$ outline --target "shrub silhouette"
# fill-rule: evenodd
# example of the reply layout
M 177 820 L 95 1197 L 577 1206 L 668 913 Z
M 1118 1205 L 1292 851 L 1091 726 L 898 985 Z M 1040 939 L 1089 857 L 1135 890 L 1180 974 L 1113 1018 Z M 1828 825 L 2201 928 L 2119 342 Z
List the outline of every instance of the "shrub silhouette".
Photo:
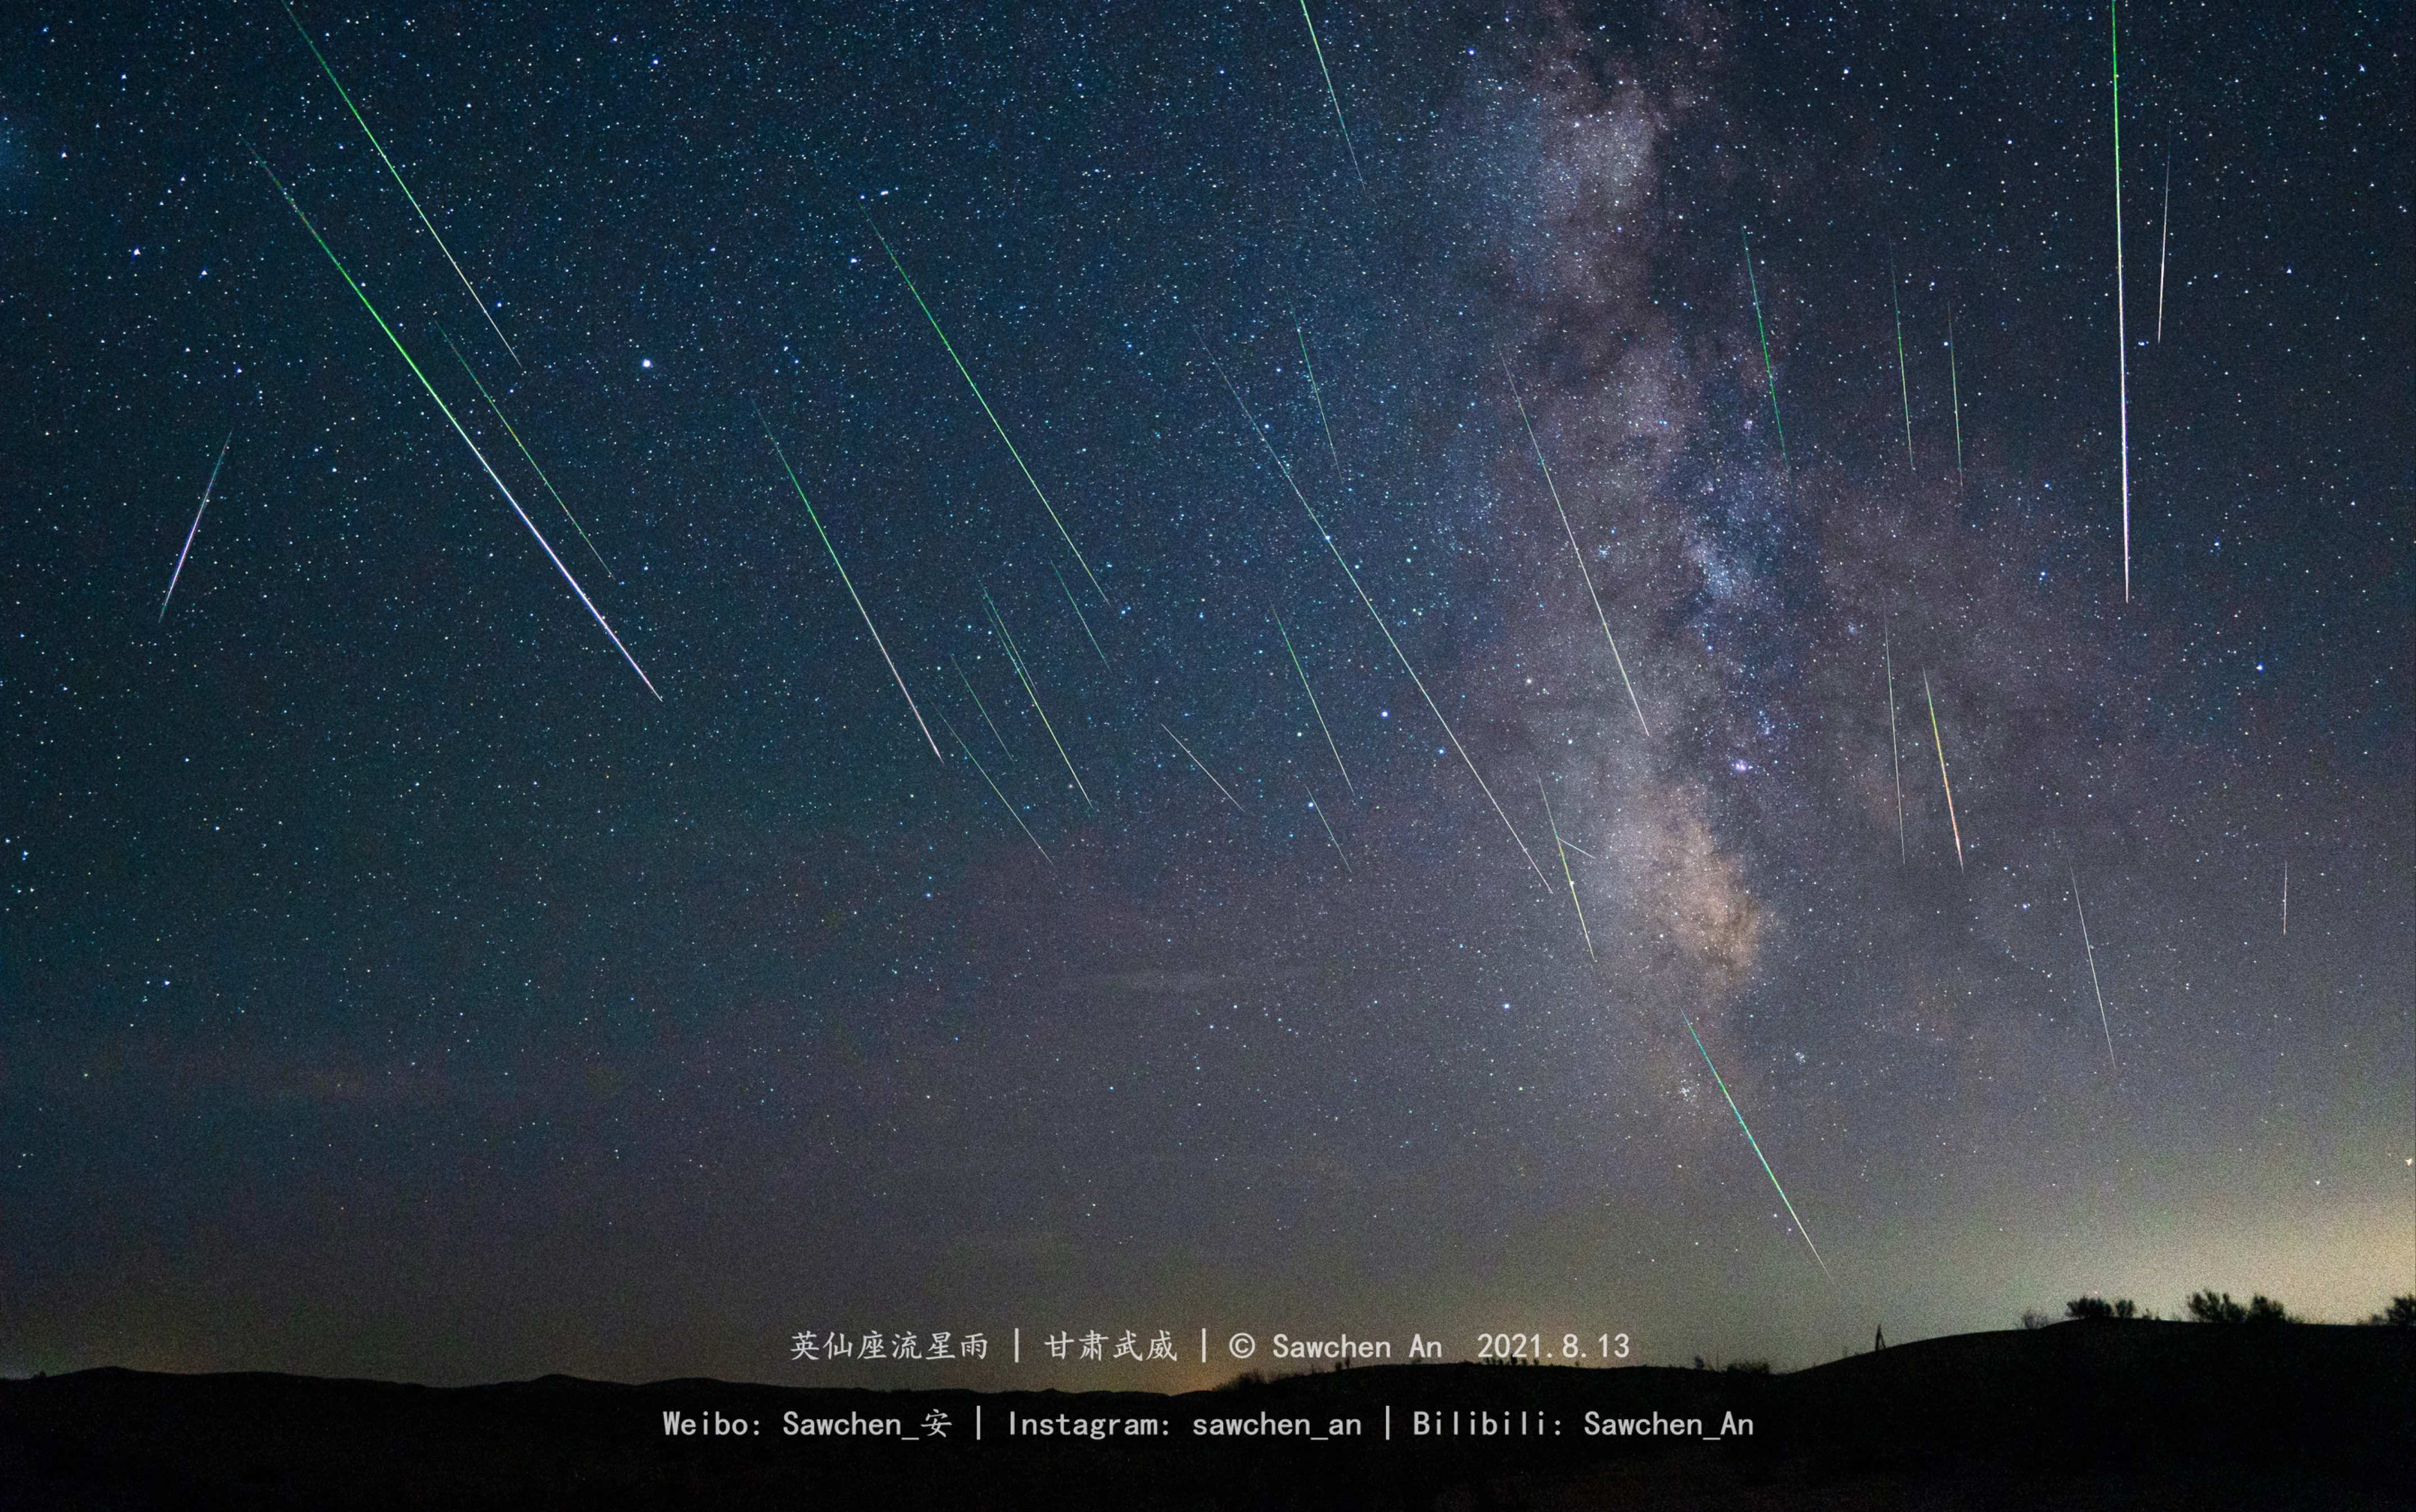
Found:
M 2205 1291 L 2194 1293 L 2187 1299 L 2186 1308 L 2192 1321 L 2203 1323 L 2227 1323 L 2245 1322 L 2247 1311 L 2227 1293 Z
M 1728 1364 L 1724 1368 L 1726 1372 L 1730 1373 L 1756 1375 L 1768 1375 L 1772 1373 L 1772 1365 L 1764 1359 L 1754 1361 L 1737 1361 Z
M 2393 1297 L 2386 1308 L 2366 1320 L 2368 1325 L 2408 1327 L 2416 1327 L 2416 1294 L 2404 1294 Z
M 2140 1315 L 2135 1302 L 2126 1298 L 2111 1301 L 2093 1296 L 2085 1296 L 2069 1300 L 2064 1313 L 2067 1319 L 2077 1321 L 2129 1321 Z
M 2284 1323 L 2291 1321 L 2282 1304 L 2260 1293 L 2253 1296 L 2246 1312 L 2246 1321 L 2250 1323 Z
M 2048 1327 L 2056 1321 L 2047 1314 L 2034 1309 L 2027 1309 L 2021 1314 L 2020 1325 L 2024 1330 L 2032 1331 Z

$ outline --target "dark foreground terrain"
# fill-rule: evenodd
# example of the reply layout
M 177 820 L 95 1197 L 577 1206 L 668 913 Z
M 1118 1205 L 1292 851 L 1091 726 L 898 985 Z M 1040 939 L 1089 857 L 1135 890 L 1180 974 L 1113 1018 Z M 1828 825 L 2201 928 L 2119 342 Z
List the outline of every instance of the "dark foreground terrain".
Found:
M 0 1505 L 50 1507 L 720 1506 L 1346 1508 L 2416 1507 L 2416 1330 L 2297 1325 L 2242 1326 L 2125 1323 L 1942 1338 L 1778 1376 L 1646 1368 L 1598 1369 L 1424 1364 L 1358 1368 L 1196 1395 L 833 1391 L 685 1381 L 633 1386 L 561 1378 L 459 1389 L 260 1374 L 174 1376 L 106 1369 L 0 1384 Z M 1159 1439 L 1007 1435 L 1008 1414 L 1065 1423 L 1160 1424 Z M 898 1439 L 787 1434 L 785 1414 L 809 1420 L 895 1419 Z M 1601 1436 L 1588 1424 L 1656 1415 L 1713 1436 Z M 1415 1413 L 1444 1425 L 1458 1411 L 1458 1436 L 1414 1435 Z M 1260 1427 L 1250 1437 L 1206 1437 L 1203 1422 Z M 1302 1422 L 1324 1439 L 1270 1436 L 1282 1420 Z M 667 1434 L 666 1413 L 698 1421 L 696 1436 Z M 948 1417 L 944 1437 L 927 1430 L 934 1410 Z M 749 1433 L 714 1436 L 715 1416 Z

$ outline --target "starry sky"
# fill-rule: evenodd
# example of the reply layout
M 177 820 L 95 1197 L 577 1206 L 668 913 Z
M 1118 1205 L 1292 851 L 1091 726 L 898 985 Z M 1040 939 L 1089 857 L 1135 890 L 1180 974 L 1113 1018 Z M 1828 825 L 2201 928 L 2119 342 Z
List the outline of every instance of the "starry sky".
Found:
M 796 1330 L 1427 1334 L 1469 1355 L 1480 1329 L 1629 1333 L 1638 1358 L 1820 1360 L 1868 1340 L 1994 1327 L 2088 1291 L 2169 1311 L 2201 1285 L 2362 1319 L 2416 1271 L 2411 508 L 2409 22 L 2398 7 L 2144 7 L 2122 16 L 2122 323 L 2106 16 L 2101 6 L 1314 8 L 1331 94 L 1302 15 L 1275 1 L 1215 6 L 302 9 L 300 19 L 445 243 L 440 249 L 278 5 L 15 14 L 0 65 L 0 1370 L 276 1368 L 458 1383 L 531 1375 L 1192 1387 L 1234 1367 L 792 1365 Z M 656 688 L 650 695 L 252 157 L 255 149 L 362 288 Z M 978 401 L 877 238 L 884 236 L 982 393 Z M 2131 595 L 2122 551 L 2126 385 Z

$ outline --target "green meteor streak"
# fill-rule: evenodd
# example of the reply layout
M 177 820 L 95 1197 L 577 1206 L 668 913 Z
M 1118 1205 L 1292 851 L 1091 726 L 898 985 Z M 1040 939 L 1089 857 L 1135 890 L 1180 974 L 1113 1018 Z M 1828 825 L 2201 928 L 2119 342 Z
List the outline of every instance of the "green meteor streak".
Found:
M 817 534 L 882 655 L 937 760 L 945 761 L 889 653 L 814 508 L 761 410 L 757 408 L 757 417 L 800 502 L 804 506 Z
M 868 212 L 866 219 L 887 256 L 991 424 L 1071 552 L 1104 603 L 1110 603 L 1065 526 L 1026 464 L 1001 422 L 896 253 Z
M 1925 669 L 1923 675 L 1925 693 L 1933 728 L 1933 741 L 1939 759 L 1945 796 L 1955 842 L 1959 871 L 1964 869 L 1964 854 L 1959 836 L 1959 824 L 1956 820 L 1942 747 L 1942 737 L 1940 733 L 1933 695 Z
M 1380 630 L 1442 729 L 1453 748 L 1458 753 L 1541 884 L 1548 892 L 1548 882 L 1440 709 L 1347 562 L 1332 536 L 1305 497 L 1231 381 L 1211 354 L 1209 359 L 1243 413 L 1247 428 L 1266 451 Z
M 1052 563 L 1050 568 L 1066 597 L 1084 633 L 1104 665 L 1108 665 L 1108 659 L 1091 629 L 1076 597 L 1056 566 Z
M 2116 0 L 2109 0 L 2109 60 L 2111 74 L 2116 252 L 2117 256 L 2118 363 L 2120 403 L 2122 515 L 2124 599 L 2127 604 L 2131 597 L 2129 488 L 2127 433 L 2127 340 L 2124 292 L 2121 181 L 2119 78 L 2119 8 Z
M 1902 400 L 1909 468 L 1914 465 L 1914 458 L 1909 400 L 1909 378 L 1902 334 L 1902 325 L 1897 286 L 1898 281 L 1891 246 L 1888 254 L 1891 287 L 1891 303 L 1895 325 L 1895 343 L 1899 365 L 1900 393 Z
M 1957 372 L 1954 334 L 1955 315 L 1950 310 L 1950 322 L 1947 345 L 1950 361 L 1950 388 L 1953 401 L 1958 490 L 1962 488 L 1964 480 L 1964 454 L 1959 415 L 1959 378 Z
M 1591 960 L 1597 960 L 1573 876 L 1566 858 L 1567 845 L 1561 838 L 1549 806 L 1548 795 L 1539 776 L 1539 794 L 1542 798 L 1573 904 Z
M 1311 790 L 1308 794 L 1310 810 L 1316 814 L 1348 878 L 1351 875 L 1347 859 L 1330 824 L 1326 820 Z
M 946 718 L 944 713 L 935 706 L 934 714 L 949 731 L 966 759 L 984 779 L 1016 824 L 1032 842 L 1053 871 L 1053 861 L 1002 791 L 979 763 L 968 745 Z
M 984 586 L 980 591 L 988 612 L 1027 695 L 1065 766 L 1086 806 L 1095 809 L 1096 805 L 1089 796 L 1087 791 L 1038 699 L 1035 688 L 1020 655 L 1004 625 L 1003 618 Z
M 1303 667 L 1280 618 L 1271 611 L 1278 630 L 1317 719 L 1346 783 L 1346 788 L 1355 798 L 1355 791 L 1330 731 L 1325 722 Z
M 521 452 L 525 460 L 561 508 L 609 577 L 614 576 L 589 537 L 535 459 L 492 396 L 449 336 L 445 334 L 445 341 L 507 433 Z
M 1187 745 L 1162 721 L 1160 727 L 1192 763 L 1240 812 L 1247 813 L 1230 792 L 1200 760 Z
M 585 607 L 651 693 L 660 701 L 661 695 L 509 490 L 395 333 L 268 164 L 255 150 L 252 157 L 363 305 L 466 446 Z
M 1732 1096 L 1726 1086 L 1692 1022 L 1682 1011 L 1682 1019 L 1746 1137 L 1749 1143 L 1782 1201 L 1816 1263 L 1834 1287 L 1835 1281 L 1812 1239 L 1759 1144 Z
M 1891 748 L 1899 833 L 1900 866 L 1909 864 L 1909 852 L 1906 845 L 1899 741 L 1895 704 L 1893 697 L 1892 638 L 1890 632 L 1883 627 L 1883 649 L 1891 737 Z
M 960 680 L 974 705 L 1004 752 L 1012 763 L 1016 760 L 1010 747 L 1006 744 L 968 677 L 963 672 L 955 656 L 950 654 L 950 665 L 957 671 Z
M 1337 479 L 1347 487 L 1347 478 L 1343 474 L 1321 397 L 1321 390 L 1315 377 L 1313 367 L 1301 325 L 1295 320 L 1295 332 L 1303 360 L 1305 372 L 1329 448 L 1329 455 L 1336 470 Z
M 1518 391 L 1505 361 L 1504 373 L 1537 461 L 1563 523 L 1575 557 L 1602 627 L 1643 733 L 1650 740 L 1650 731 L 1604 612 L 1582 552 L 1579 547 Z
M 279 0 L 296 29 L 376 153 L 445 258 L 516 365 L 524 367 L 488 308 L 444 241 L 336 75 L 294 11 L 289 0 Z
M 1755 275 L 1750 253 L 1749 234 L 1741 229 L 1744 239 L 1745 263 L 1765 369 L 1766 381 L 1774 411 L 1774 422 L 1781 447 L 1783 469 L 1789 466 L 1787 448 L 1775 388 L 1774 376 L 1758 291 L 1758 280 Z
M 1354 174 L 1364 190 L 1366 184 L 1338 100 L 1309 11 L 1306 0 L 1301 0 L 1301 8 L 1329 95 Z

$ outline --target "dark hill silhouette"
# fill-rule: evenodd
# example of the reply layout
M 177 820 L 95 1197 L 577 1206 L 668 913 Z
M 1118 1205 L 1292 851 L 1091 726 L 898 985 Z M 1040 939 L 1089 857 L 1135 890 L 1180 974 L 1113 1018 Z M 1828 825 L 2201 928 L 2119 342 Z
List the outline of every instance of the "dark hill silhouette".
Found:
M 109 1368 L 0 1384 L 0 1505 L 38 1507 L 735 1506 L 1317 1508 L 1551 1508 L 1590 1506 L 2416 1507 L 2416 1332 L 2298 1324 L 2263 1328 L 2108 1321 L 1922 1340 L 1789 1374 L 1638 1367 L 1608 1369 L 1419 1364 L 1362 1368 L 1190 1394 L 818 1390 L 693 1380 L 627 1385 L 561 1377 L 460 1389 L 255 1373 L 177 1376 Z M 935 1408 L 954 1420 L 945 1441 L 784 1437 L 781 1416 L 898 1418 L 911 1434 Z M 1200 1438 L 1195 1419 L 1263 1422 L 1293 1416 L 1362 1419 L 1366 1442 Z M 1008 1412 L 1058 1419 L 1151 1418 L 1172 1430 L 1156 1442 L 1004 1435 Z M 1751 1437 L 1592 1436 L 1585 1414 L 1606 1419 L 1753 1419 Z M 664 1411 L 759 1422 L 760 1437 L 665 1437 Z M 1462 1414 L 1459 1437 L 1412 1437 L 1409 1414 Z M 1506 1429 L 1523 1411 L 1529 1433 L 1479 1434 L 1468 1414 L 1482 1411 Z M 985 1441 L 970 1442 L 976 1404 Z

